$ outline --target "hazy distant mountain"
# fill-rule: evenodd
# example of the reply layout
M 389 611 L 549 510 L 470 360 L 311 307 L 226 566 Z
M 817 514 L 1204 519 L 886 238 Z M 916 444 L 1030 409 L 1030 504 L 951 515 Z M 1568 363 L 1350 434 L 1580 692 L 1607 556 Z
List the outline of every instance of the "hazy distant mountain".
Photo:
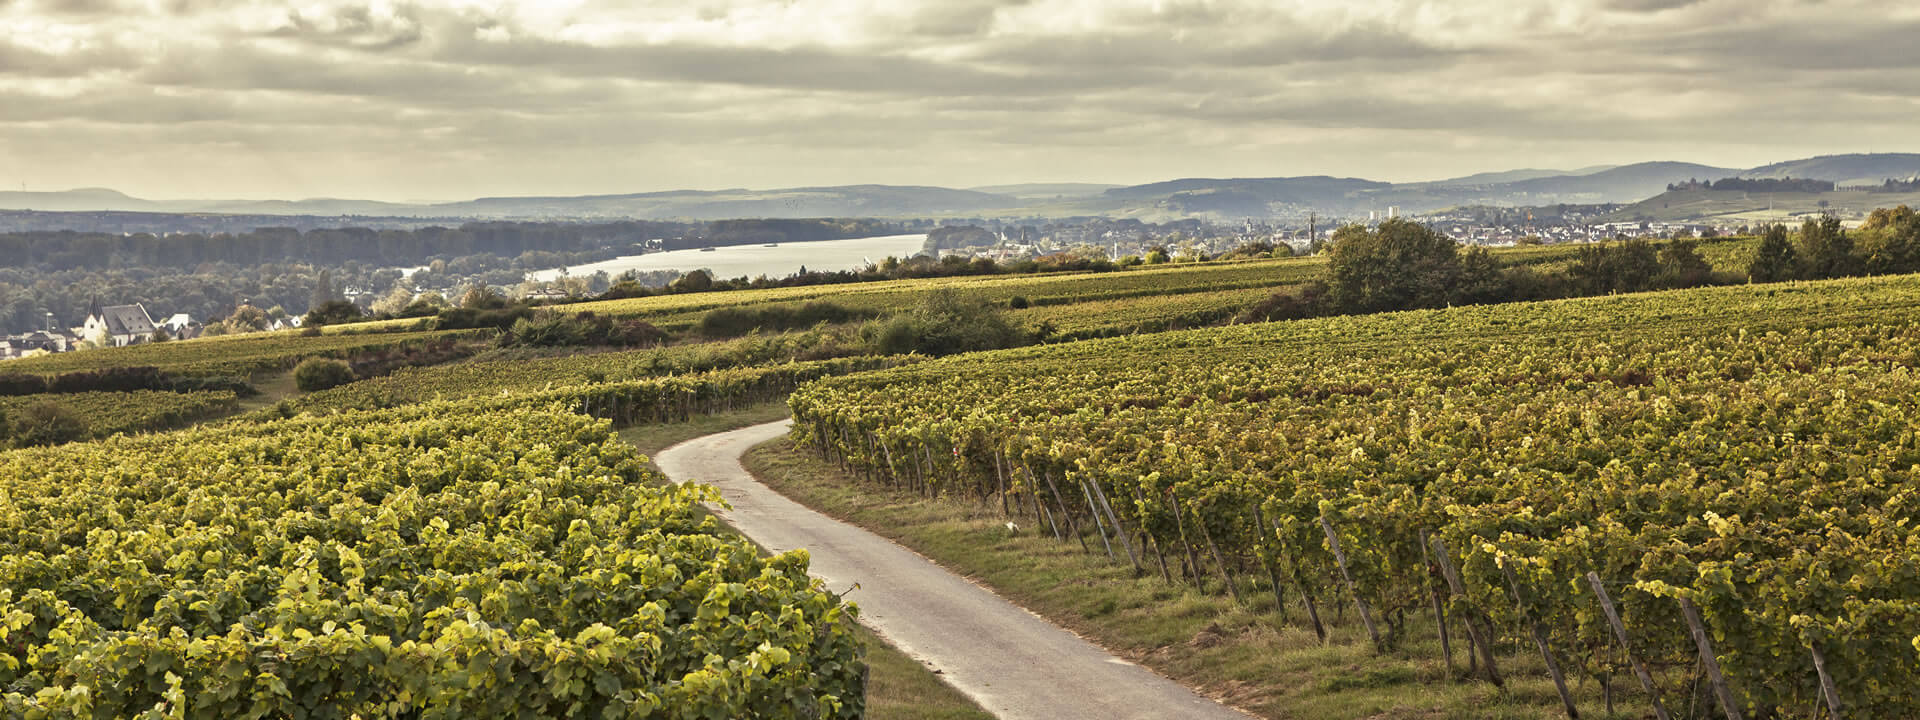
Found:
M 1704 180 L 1733 176 L 1739 170 L 1679 162 L 1648 162 L 1623 166 L 1583 175 L 1540 178 L 1505 184 L 1503 188 L 1513 191 L 1560 197 L 1591 196 L 1588 200 L 1561 199 L 1555 202 L 1630 202 L 1664 192 L 1669 184 L 1695 178 Z
M 1008 196 L 947 188 L 908 186 L 860 185 L 767 190 L 675 191 L 622 195 L 570 197 L 502 197 L 430 206 L 434 214 L 492 217 L 624 217 L 702 220 L 736 218 L 815 217 L 883 217 L 913 215 L 935 215 L 1017 207 L 1021 201 Z
M 1907 179 L 1920 174 L 1920 154 L 1906 153 L 1875 153 L 1834 155 L 1777 163 L 1741 172 L 1740 177 L 1759 178 L 1797 178 L 1833 181 L 1842 185 L 1879 185 L 1887 179 Z
M 1396 208 L 1405 215 L 1471 205 L 1523 206 L 1561 204 L 1633 203 L 1662 194 L 1671 183 L 1732 177 L 1794 177 L 1876 185 L 1888 178 L 1905 178 L 1920 174 L 1920 154 L 1857 154 L 1817 157 L 1744 170 L 1678 162 L 1653 162 L 1572 170 L 1524 169 L 1476 174 L 1438 181 L 1395 184 L 1362 179 L 1329 177 L 1189 178 L 1129 186 L 1082 183 L 1030 183 L 963 189 L 921 186 L 864 185 L 773 189 L 684 190 L 629 194 L 540 197 L 497 197 L 438 204 L 410 204 L 327 198 L 286 201 L 197 200 L 149 201 L 98 187 L 61 192 L 0 192 L 0 209 L 82 212 L 120 211 L 328 217 L 361 216 L 497 219 L 688 219 L 835 217 L 1050 216 L 1096 215 L 1164 218 L 1199 216 L 1228 220 L 1303 213 L 1360 215 Z
M 1025 199 L 1079 198 L 1098 195 L 1107 190 L 1120 187 L 1121 185 L 1088 183 L 1026 183 L 968 188 L 973 191 Z
M 73 190 L 49 192 L 15 191 L 0 191 L 0 208 L 68 212 L 80 212 L 114 210 L 155 210 L 157 203 L 130 197 L 115 190 L 100 188 L 83 188 Z
M 195 212 L 206 212 L 232 214 L 290 215 L 346 215 L 369 216 L 424 215 L 420 210 L 422 206 L 364 200 L 325 198 L 312 198 L 295 201 L 272 200 L 260 201 L 184 201 L 172 204 L 193 206 Z
M 1207 214 L 1230 217 L 1266 217 L 1287 209 L 1346 207 L 1352 205 L 1356 196 L 1364 192 L 1391 188 L 1392 184 L 1361 179 L 1312 176 L 1308 177 L 1215 179 L 1191 178 L 1110 189 L 1083 203 L 1082 209 L 1115 212 L 1157 211 L 1182 215 Z
M 1602 165 L 1573 170 L 1527 169 L 1479 173 L 1461 177 L 1415 184 L 1442 186 L 1490 185 L 1511 183 L 1542 178 L 1587 175 L 1620 167 L 1616 165 Z
M 614 195 L 550 197 L 497 197 L 442 204 L 401 204 L 359 200 L 324 198 L 290 201 L 187 200 L 150 202 L 109 190 L 92 189 L 39 193 L 0 192 L 0 208 L 83 212 L 108 211 L 195 212 L 258 215 L 440 217 L 497 218 L 633 218 L 706 220 L 734 218 L 926 216 L 1014 208 L 1025 202 L 1012 196 L 936 187 L 861 185 L 764 190 L 676 191 Z

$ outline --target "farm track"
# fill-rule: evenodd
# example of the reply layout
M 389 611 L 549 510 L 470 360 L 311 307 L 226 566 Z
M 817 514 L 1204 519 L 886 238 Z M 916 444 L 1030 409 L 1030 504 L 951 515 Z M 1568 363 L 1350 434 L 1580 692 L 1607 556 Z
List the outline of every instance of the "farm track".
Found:
M 790 419 L 689 440 L 659 453 L 654 463 L 674 481 L 696 480 L 717 487 L 732 508 L 714 510 L 721 519 L 773 552 L 805 547 L 811 558 L 811 572 L 859 606 L 862 621 L 901 650 L 939 670 L 953 686 L 1001 720 L 1048 719 L 1123 720 L 1169 718 L 1244 720 L 1249 716 L 1200 696 L 1183 686 L 1115 656 L 882 537 L 813 511 L 763 486 L 742 467 L 739 457 L 750 448 L 788 432 Z

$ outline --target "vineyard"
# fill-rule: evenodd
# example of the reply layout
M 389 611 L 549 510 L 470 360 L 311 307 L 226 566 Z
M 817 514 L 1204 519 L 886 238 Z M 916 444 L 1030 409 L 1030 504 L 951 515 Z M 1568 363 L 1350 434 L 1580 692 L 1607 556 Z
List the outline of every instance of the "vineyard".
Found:
M 1920 706 L 1920 478 L 1920 325 L 1914 314 L 1920 279 L 1902 277 L 1698 290 L 1266 324 L 1047 346 L 963 356 L 809 384 L 792 397 L 797 437 L 859 473 L 921 493 L 976 498 L 1139 570 L 1235 593 L 1268 591 L 1316 630 L 1333 604 L 1354 609 L 1382 653 L 1404 641 L 1408 617 L 1429 616 L 1483 679 L 1502 683 L 1494 649 L 1536 652 L 1559 684 L 1586 677 L 1641 694 L 1663 715 L 1705 695 L 1729 717 L 1806 716 L 1913 717 Z
M 723 369 L 697 373 L 618 380 L 579 379 L 571 383 L 557 382 L 537 370 L 523 374 L 511 372 L 513 364 L 464 365 L 413 370 L 377 380 L 361 382 L 314 394 L 261 412 L 264 417 L 289 416 L 298 413 L 395 408 L 431 401 L 462 399 L 461 406 L 466 412 L 489 413 L 553 406 L 609 420 L 620 426 L 677 421 L 779 400 L 804 382 L 826 377 L 895 366 L 920 359 L 913 356 L 847 358 Z M 623 360 L 613 354 L 572 358 L 591 373 L 594 359 L 606 359 L 611 367 Z
M 442 402 L 400 410 L 349 413 L 112 440 L 0 454 L 0 685 L 7 717 L 334 718 L 591 717 L 860 717 L 865 676 L 851 608 L 807 576 L 804 551 L 762 558 L 751 542 L 722 532 L 695 504 L 718 497 L 703 486 L 665 484 L 605 423 L 554 408 L 485 413 Z
M 228 391 L 175 392 L 140 390 L 125 392 L 89 392 L 51 395 L 0 397 L 0 415 L 12 415 L 41 402 L 52 402 L 79 417 L 91 437 L 104 437 L 123 432 L 128 433 L 174 427 L 208 416 L 237 409 L 235 393 Z M 0 437 L 0 448 L 6 445 Z
M 289 369 L 305 356 L 341 357 L 424 345 L 432 342 L 473 336 L 475 331 L 428 331 L 370 334 L 333 334 L 305 337 L 294 331 L 224 336 L 45 355 L 5 361 L 0 366 L 7 373 L 53 374 L 133 366 L 153 366 L 171 375 L 244 377 L 256 372 Z

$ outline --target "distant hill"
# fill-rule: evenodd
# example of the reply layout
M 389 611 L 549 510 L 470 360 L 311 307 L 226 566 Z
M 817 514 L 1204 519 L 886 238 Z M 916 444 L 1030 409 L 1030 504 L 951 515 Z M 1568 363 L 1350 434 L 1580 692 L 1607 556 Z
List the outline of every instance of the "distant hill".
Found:
M 1920 154 L 1855 154 L 1814 157 L 1744 170 L 1680 162 L 1649 162 L 1561 171 L 1533 168 L 1481 173 L 1437 181 L 1395 184 L 1364 179 L 1323 176 L 1234 178 L 1186 178 L 1129 186 L 1084 183 L 1027 183 L 960 189 L 933 186 L 861 185 L 760 189 L 688 190 L 606 195 L 493 197 L 441 204 L 411 204 L 330 198 L 287 201 L 199 200 L 151 201 L 100 188 L 55 192 L 0 192 L 0 209 L 81 212 L 214 213 L 254 216 L 300 216 L 351 224 L 349 217 L 503 219 L 609 219 L 706 220 L 740 218 L 870 217 L 885 218 L 1105 216 L 1164 219 L 1199 217 L 1220 221 L 1300 215 L 1308 212 L 1351 217 L 1395 209 L 1408 215 L 1466 206 L 1536 206 L 1566 204 L 1628 204 L 1659 196 L 1672 184 L 1738 177 L 1820 179 L 1847 185 L 1878 185 L 1886 179 L 1920 176 Z
M 704 220 L 738 218 L 856 217 L 928 216 L 1016 208 L 1025 202 L 1012 196 L 936 187 L 861 185 L 760 190 L 680 191 L 611 195 L 536 197 L 496 197 L 441 204 L 401 204 L 359 200 L 324 198 L 290 201 L 181 200 L 152 202 L 112 191 L 92 189 L 41 193 L 0 192 L 0 209 L 26 209 L 52 211 L 128 211 L 305 216 L 371 215 L 375 216 L 456 217 L 483 219 L 581 219 L 626 218 Z
M 1741 177 L 1760 178 L 1800 178 L 1832 181 L 1842 185 L 1878 185 L 1887 179 L 1905 179 L 1920 175 L 1920 154 L 1908 153 L 1878 153 L 1822 156 L 1767 165 L 1738 173 Z
M 1265 217 L 1288 210 L 1347 208 L 1354 204 L 1356 196 L 1366 192 L 1391 188 L 1392 184 L 1362 179 L 1312 176 L 1306 177 L 1213 179 L 1190 178 L 1110 189 L 1084 202 L 1080 208 L 1088 211 L 1125 212 L 1155 211 L 1179 215 L 1212 215 L 1230 217 Z
M 1086 183 L 1028 183 L 1022 184 L 1000 185 L 968 188 L 972 191 L 1013 197 L 1023 199 L 1035 199 L 1078 198 L 1098 195 L 1107 190 L 1123 186 L 1108 184 Z
M 1450 187 L 1454 186 L 1493 185 L 1510 183 L 1543 178 L 1589 175 L 1594 173 L 1619 167 L 1614 165 L 1604 165 L 1572 170 L 1526 169 L 1479 173 L 1456 178 L 1411 184 Z
M 1833 213 L 1845 219 L 1861 219 L 1873 209 L 1901 205 L 1920 206 L 1920 193 L 1841 191 L 1816 193 L 1802 192 L 1762 193 L 1688 188 L 1664 193 L 1624 207 L 1599 219 L 1606 222 L 1625 221 L 1720 221 L 1753 224 L 1780 222 L 1795 223 L 1810 215 Z
M 568 197 L 501 197 L 429 206 L 434 214 L 491 217 L 624 217 L 703 220 L 734 218 L 785 217 L 885 217 L 946 214 L 1012 208 L 1021 204 L 1018 199 L 1003 195 L 936 187 L 869 185 L 762 190 L 678 191 L 634 194 Z
M 0 191 L 0 208 L 11 209 L 68 212 L 123 210 L 135 211 L 156 209 L 157 203 L 130 197 L 115 190 L 100 188 L 85 188 L 65 191 L 47 192 L 13 191 Z
M 1737 174 L 1737 170 L 1689 163 L 1673 162 L 1647 162 L 1618 167 L 1589 174 L 1531 179 L 1507 184 L 1503 187 L 1511 191 L 1536 193 L 1547 196 L 1592 196 L 1584 200 L 1562 199 L 1556 202 L 1628 202 L 1664 192 L 1669 184 L 1689 179 L 1712 179 Z

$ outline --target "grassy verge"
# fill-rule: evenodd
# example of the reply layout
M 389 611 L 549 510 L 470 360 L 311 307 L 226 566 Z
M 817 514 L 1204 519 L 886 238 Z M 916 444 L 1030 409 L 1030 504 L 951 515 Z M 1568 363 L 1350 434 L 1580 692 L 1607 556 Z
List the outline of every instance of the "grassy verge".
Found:
M 770 487 L 818 511 L 877 532 L 995 590 L 1000 595 L 1121 655 L 1239 708 L 1265 718 L 1547 719 L 1565 717 L 1542 660 L 1528 647 L 1503 647 L 1499 659 L 1508 690 L 1466 678 L 1465 642 L 1455 625 L 1455 667 L 1449 673 L 1431 617 L 1408 617 L 1406 639 L 1389 654 L 1372 653 L 1357 617 L 1336 609 L 1336 599 L 1321 597 L 1321 616 L 1329 622 L 1330 642 L 1323 646 L 1305 624 L 1304 609 L 1291 605 L 1282 621 L 1269 586 L 1244 584 L 1245 604 L 1151 574 L 1136 578 L 1124 554 L 1112 562 L 1090 536 L 1091 554 L 1017 518 L 1018 530 L 1009 531 L 997 509 L 969 501 L 928 500 L 859 481 L 782 438 L 755 448 L 745 458 L 746 467 Z M 1643 694 L 1624 677 L 1614 687 L 1615 714 L 1607 714 L 1597 682 L 1574 688 L 1584 718 L 1637 718 L 1653 716 Z
M 866 645 L 869 670 L 866 717 L 873 720 L 992 720 L 993 716 L 985 712 L 921 663 L 895 648 L 863 626 L 858 631 Z M 697 417 L 689 422 L 638 426 L 621 431 L 619 437 L 649 456 L 686 440 L 785 418 L 790 412 L 783 401 L 725 413 Z

